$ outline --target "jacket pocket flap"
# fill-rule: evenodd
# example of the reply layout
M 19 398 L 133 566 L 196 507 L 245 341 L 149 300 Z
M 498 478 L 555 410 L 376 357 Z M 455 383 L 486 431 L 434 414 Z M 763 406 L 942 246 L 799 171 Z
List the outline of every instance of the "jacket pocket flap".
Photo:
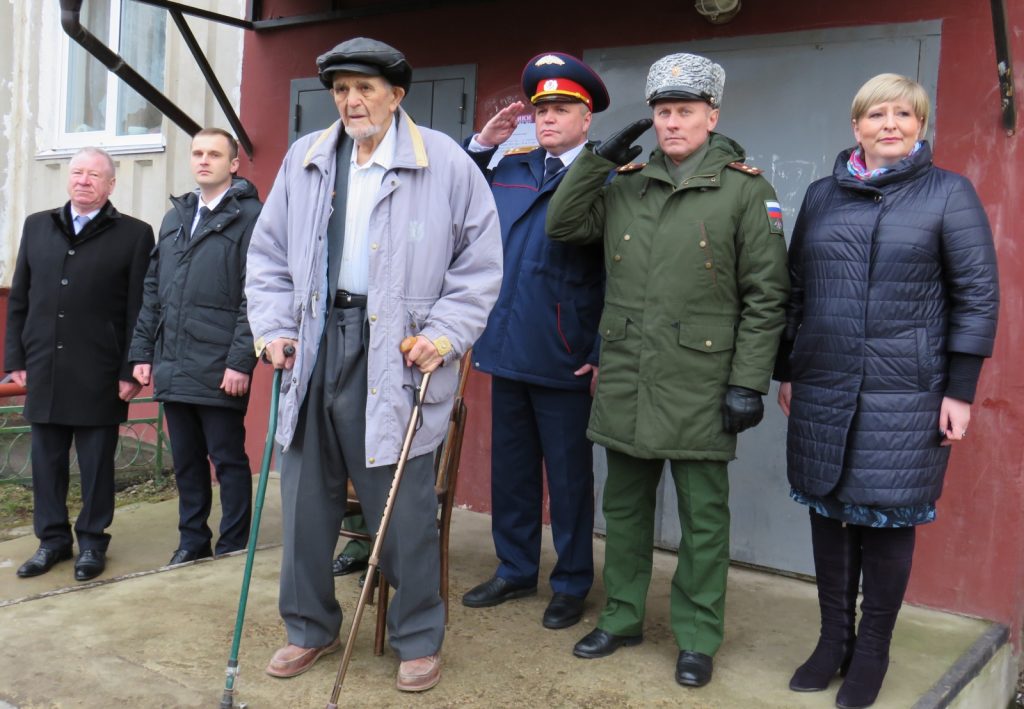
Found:
M 234 336 L 233 330 L 224 329 L 218 326 L 194 319 L 188 319 L 185 323 L 185 331 L 194 338 L 201 341 L 222 345 L 230 345 Z
M 616 341 L 626 338 L 627 325 L 629 321 L 629 317 L 619 314 L 606 312 L 602 316 L 599 326 L 599 334 L 604 341 Z
M 705 324 L 689 324 L 679 323 L 679 337 L 678 341 L 680 345 L 692 349 L 712 353 L 732 350 L 735 342 L 735 331 L 733 327 L 729 326 Z

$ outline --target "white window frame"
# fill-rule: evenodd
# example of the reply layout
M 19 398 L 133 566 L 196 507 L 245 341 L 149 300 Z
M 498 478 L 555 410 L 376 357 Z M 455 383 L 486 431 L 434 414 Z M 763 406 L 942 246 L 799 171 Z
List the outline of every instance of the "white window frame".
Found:
M 72 155 L 83 147 L 92 146 L 102 147 L 112 154 L 135 154 L 164 152 L 166 148 L 167 118 L 162 119 L 160 132 L 140 135 L 120 135 L 116 134 L 117 105 L 121 79 L 107 69 L 106 94 L 106 129 L 101 131 L 71 132 L 66 130 L 68 102 L 69 61 L 73 40 L 60 28 L 60 9 L 56 6 L 53 16 L 59 36 L 60 78 L 59 92 L 51 92 L 48 101 L 44 90 L 40 101 L 41 123 L 49 123 L 43 130 L 50 138 L 51 147 L 39 151 L 36 156 L 38 160 Z M 121 0 L 108 0 L 111 4 L 108 47 L 117 53 L 120 43 Z M 165 44 L 164 83 L 167 77 L 167 48 Z M 92 0 L 99 3 L 105 0 Z M 134 90 L 126 86 L 126 90 Z

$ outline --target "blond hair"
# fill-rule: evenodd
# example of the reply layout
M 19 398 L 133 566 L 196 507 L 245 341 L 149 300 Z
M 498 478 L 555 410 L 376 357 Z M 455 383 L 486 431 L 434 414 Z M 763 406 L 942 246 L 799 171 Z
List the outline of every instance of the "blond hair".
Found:
M 851 108 L 851 119 L 855 122 L 866 114 L 869 108 L 878 104 L 892 101 L 905 100 L 910 104 L 915 114 L 921 122 L 921 136 L 927 132 L 930 109 L 930 104 L 927 92 L 917 81 L 902 75 L 891 73 L 882 73 L 868 80 L 858 91 L 853 100 Z

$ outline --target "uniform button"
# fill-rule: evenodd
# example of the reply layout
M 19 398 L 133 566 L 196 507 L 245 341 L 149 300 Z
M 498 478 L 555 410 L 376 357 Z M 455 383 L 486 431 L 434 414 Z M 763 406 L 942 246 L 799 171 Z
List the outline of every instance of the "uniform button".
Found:
M 874 199 L 875 202 L 879 202 L 882 201 L 882 195 L 876 195 Z
M 60 282 L 62 286 L 64 286 L 68 285 L 69 281 L 67 278 L 62 278 Z
M 624 241 L 629 241 L 631 238 L 632 237 L 628 234 L 624 235 Z
M 377 388 L 371 388 L 371 394 L 374 394 L 374 396 L 377 392 Z
M 62 342 L 58 342 L 56 347 L 57 347 L 58 350 L 63 349 L 64 346 Z
M 372 322 L 376 322 L 377 318 L 377 316 L 375 315 L 371 315 L 369 319 Z
M 707 244 L 707 242 L 706 240 L 702 240 L 699 242 L 699 246 L 702 248 L 706 248 Z
M 65 316 L 64 310 L 63 312 L 62 310 L 58 312 L 58 317 L 60 318 L 64 318 Z
M 709 270 L 713 268 L 713 265 L 711 261 L 708 261 L 704 263 L 705 269 Z
M 621 261 L 621 256 L 617 254 L 613 256 L 613 258 L 615 262 Z
M 372 464 L 373 463 L 375 462 L 375 458 L 374 457 L 370 457 L 369 459 L 368 457 L 368 462 Z
M 608 329 L 606 331 L 606 336 L 610 336 L 611 335 L 611 331 L 612 330 Z
M 712 340 L 706 340 L 704 344 L 708 348 L 712 347 L 713 343 Z
M 74 250 L 73 248 L 68 250 L 68 255 L 75 255 L 75 248 Z
M 711 177 L 710 180 L 710 182 L 714 183 L 716 182 L 716 178 L 715 177 Z
M 373 243 L 372 245 L 371 243 L 371 250 L 376 250 L 378 249 L 378 245 L 377 243 Z

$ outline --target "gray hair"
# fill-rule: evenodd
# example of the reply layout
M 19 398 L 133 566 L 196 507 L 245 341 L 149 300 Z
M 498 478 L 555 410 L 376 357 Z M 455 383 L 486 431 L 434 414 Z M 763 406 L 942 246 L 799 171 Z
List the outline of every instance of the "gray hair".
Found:
M 107 163 L 111 179 L 116 176 L 116 171 L 115 164 L 110 154 L 101 148 L 93 146 L 87 146 L 78 150 L 72 158 L 70 163 L 74 163 L 77 158 L 85 155 L 98 156 L 103 158 Z

